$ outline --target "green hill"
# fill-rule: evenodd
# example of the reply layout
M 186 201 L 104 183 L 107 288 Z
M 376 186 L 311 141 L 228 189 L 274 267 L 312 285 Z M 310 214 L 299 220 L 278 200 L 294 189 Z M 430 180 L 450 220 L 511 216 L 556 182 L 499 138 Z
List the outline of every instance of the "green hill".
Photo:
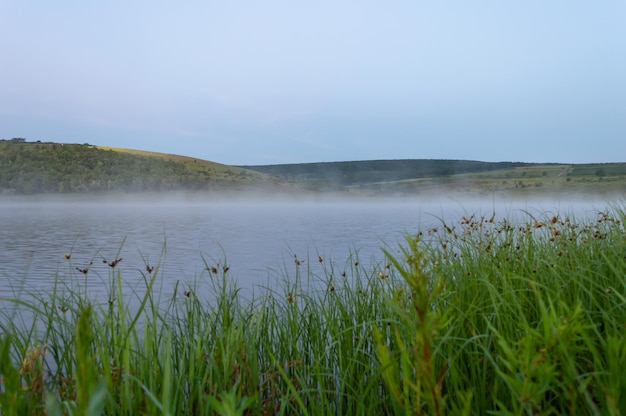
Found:
M 362 195 L 410 195 L 448 193 L 466 193 L 477 195 L 496 192 L 517 194 L 582 192 L 587 193 L 626 193 L 626 163 L 576 164 L 505 162 L 487 162 L 463 160 L 434 160 L 418 159 L 359 161 L 249 166 L 230 166 L 191 157 L 138 150 L 79 144 L 67 144 L 47 142 L 28 142 L 24 139 L 15 138 L 10 140 L 0 140 L 0 195 L 54 193 L 172 191 L 258 190 L 335 192 Z
M 336 162 L 249 166 L 240 166 L 240 167 L 280 177 L 290 181 L 308 184 L 315 183 L 324 183 L 345 186 L 361 185 L 369 183 L 397 181 L 420 178 L 445 177 L 466 173 L 495 171 L 523 166 L 532 166 L 528 163 L 514 162 L 500 162 L 496 163 L 464 160 L 399 159 L 401 160 L 392 160 L 354 161 Z
M 551 194 L 576 192 L 602 194 L 626 193 L 626 163 L 574 164 L 506 162 L 487 162 L 463 160 L 440 160 L 415 159 L 411 160 L 387 160 L 272 165 L 260 166 L 240 166 L 243 168 L 269 174 L 297 184 L 307 189 L 319 191 L 328 190 L 343 191 L 372 195 L 385 194 L 409 195 L 447 192 L 481 194 L 497 192 L 518 194 L 541 193 Z
M 284 181 L 261 173 L 194 158 L 167 154 L 134 150 L 93 146 L 88 144 L 68 144 L 45 142 L 26 142 L 23 138 L 22 139 L 0 140 L 0 194 L 74 193 L 79 192 L 129 192 L 152 191 L 245 189 L 263 186 L 268 187 L 289 188 Z

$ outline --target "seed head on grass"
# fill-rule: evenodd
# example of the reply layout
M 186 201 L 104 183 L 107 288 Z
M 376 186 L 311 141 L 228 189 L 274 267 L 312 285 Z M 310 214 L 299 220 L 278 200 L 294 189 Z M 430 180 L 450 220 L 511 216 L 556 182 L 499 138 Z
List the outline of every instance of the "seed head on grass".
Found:
M 81 273 L 85 275 L 87 275 L 87 274 L 89 270 L 89 268 L 82 268 L 76 267 L 75 269 Z
M 35 369 L 35 363 L 42 357 L 46 354 L 46 344 L 41 344 L 36 347 L 28 349 L 23 359 L 20 371 L 21 375 L 32 373 Z
M 116 258 L 115 260 L 111 261 L 110 262 L 105 259 L 101 260 L 104 264 L 108 264 L 109 267 L 114 268 L 124 259 L 121 258 Z

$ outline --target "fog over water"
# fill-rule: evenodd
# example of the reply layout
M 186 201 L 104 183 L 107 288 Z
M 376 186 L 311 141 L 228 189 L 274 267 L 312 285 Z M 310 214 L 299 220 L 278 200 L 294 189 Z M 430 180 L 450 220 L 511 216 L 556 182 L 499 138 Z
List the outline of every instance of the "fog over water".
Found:
M 229 267 L 228 278 L 236 280 L 241 288 L 250 289 L 256 285 L 268 285 L 281 276 L 292 276 L 295 272 L 294 255 L 317 273 L 321 273 L 333 262 L 337 271 L 357 257 L 364 266 L 384 260 L 382 247 L 396 249 L 406 235 L 440 225 L 442 217 L 451 225 L 467 214 L 490 215 L 494 212 L 501 218 L 526 220 L 529 214 L 540 216 L 556 214 L 588 217 L 607 207 L 607 201 L 589 199 L 531 200 L 457 199 L 444 197 L 426 200 L 406 198 L 288 200 L 229 198 L 206 200 L 194 198 L 162 199 L 156 198 L 140 201 L 129 197 L 115 200 L 17 200 L 0 203 L 0 296 L 14 296 L 28 290 L 49 289 L 56 275 L 68 285 L 76 284 L 97 296 L 106 293 L 112 269 L 107 263 L 122 258 L 116 267 L 128 287 L 142 287 L 147 265 L 160 267 L 158 278 L 165 292 L 170 292 L 177 281 L 183 284 L 210 279 L 212 274 L 205 267 Z M 76 269 L 90 268 L 86 276 Z M 324 259 L 323 264 L 318 262 L 318 255 Z

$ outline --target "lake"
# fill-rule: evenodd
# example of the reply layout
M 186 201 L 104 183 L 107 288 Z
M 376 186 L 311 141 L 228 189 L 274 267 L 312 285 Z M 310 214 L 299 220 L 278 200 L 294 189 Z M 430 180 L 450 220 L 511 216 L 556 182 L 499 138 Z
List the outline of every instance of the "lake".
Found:
M 18 296 L 25 290 L 49 290 L 57 275 L 61 281 L 78 286 L 97 296 L 106 294 L 112 270 L 118 270 L 128 287 L 142 287 L 147 266 L 159 266 L 158 280 L 167 293 L 178 282 L 184 284 L 210 278 L 210 267 L 228 267 L 228 278 L 236 280 L 240 287 L 250 289 L 257 285 L 271 285 L 276 278 L 294 273 L 294 256 L 312 268 L 321 267 L 317 256 L 322 257 L 327 268 L 331 261 L 340 268 L 357 258 L 365 266 L 384 261 L 383 246 L 395 250 L 406 234 L 416 233 L 441 224 L 441 217 L 451 224 L 468 214 L 489 215 L 495 210 L 499 217 L 529 218 L 527 213 L 540 216 L 562 213 L 591 217 L 607 205 L 599 200 L 472 200 L 445 198 L 422 200 L 415 198 L 390 199 L 284 200 L 234 198 L 230 199 L 200 200 L 192 198 L 138 200 L 130 197 L 117 200 L 19 200 L 0 203 L 0 296 Z M 114 269 L 108 264 L 122 258 Z M 90 269 L 85 276 L 79 269 Z

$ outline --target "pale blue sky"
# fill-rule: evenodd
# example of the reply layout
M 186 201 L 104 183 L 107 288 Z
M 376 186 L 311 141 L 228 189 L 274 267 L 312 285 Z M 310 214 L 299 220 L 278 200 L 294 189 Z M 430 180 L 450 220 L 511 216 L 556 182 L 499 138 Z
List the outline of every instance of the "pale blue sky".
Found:
M 626 0 L 435 1 L 300 0 L 228 1 L 72 1 L 0 0 L 0 137 L 118 146 L 187 155 L 229 164 L 259 164 L 378 159 L 433 158 L 572 163 L 626 161 Z

